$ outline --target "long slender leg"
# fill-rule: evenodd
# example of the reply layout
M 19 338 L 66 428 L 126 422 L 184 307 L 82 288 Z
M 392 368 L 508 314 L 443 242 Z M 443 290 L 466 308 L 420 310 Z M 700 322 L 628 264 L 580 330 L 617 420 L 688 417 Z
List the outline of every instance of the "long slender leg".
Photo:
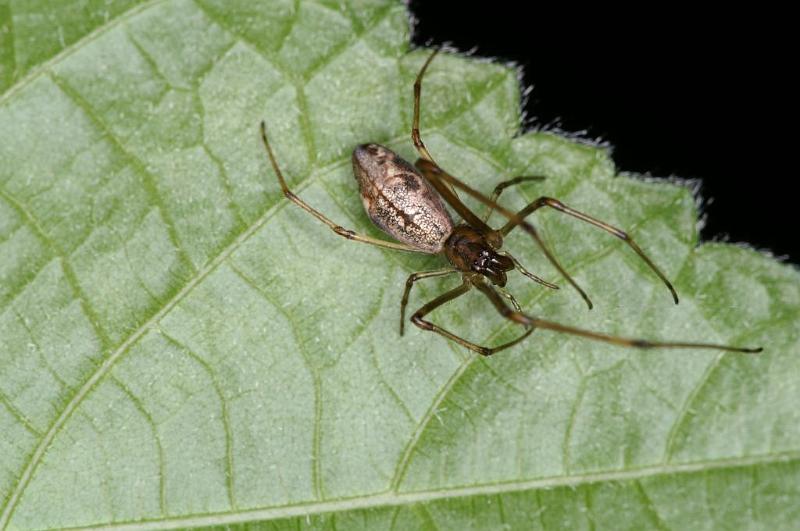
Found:
M 461 206 L 470 213 L 466 206 L 456 199 L 459 203 L 454 204 L 444 183 L 448 183 L 465 192 L 485 205 L 492 206 L 500 213 L 509 219 L 516 221 L 519 226 L 531 236 L 550 262 L 584 299 L 590 310 L 593 306 L 592 302 L 584 291 L 565 270 L 546 246 L 533 225 L 523 219 L 517 214 L 494 202 L 484 195 L 446 172 L 434 163 L 424 159 L 420 159 L 415 162 L 417 167 L 445 200 L 455 209 L 461 213 L 457 205 Z M 499 231 L 492 231 L 483 221 L 477 220 L 480 225 L 472 225 L 478 228 L 486 227 L 490 231 L 500 235 Z M 465 218 L 471 225 L 471 220 Z M 472 214 L 473 219 L 477 217 Z
M 503 251 L 500 251 L 497 253 L 510 259 L 515 266 L 516 269 L 522 274 L 534 281 L 549 288 L 554 289 L 559 289 L 559 286 L 548 282 L 542 279 L 536 275 L 530 272 L 525 268 L 521 264 L 514 256 L 507 252 Z
M 410 292 L 415 282 L 422 279 L 443 276 L 448 274 L 457 272 L 457 270 L 453 268 L 446 268 L 444 269 L 421 272 L 417 272 L 410 275 L 406 281 L 405 288 L 401 303 L 400 328 L 400 335 L 404 335 L 404 320 L 406 305 L 407 305 Z
M 509 342 L 494 348 L 484 347 L 468 341 L 430 322 L 423 319 L 424 316 L 443 304 L 451 301 L 469 291 L 473 287 L 471 283 L 465 281 L 462 285 L 439 296 L 426 304 L 418 310 L 412 315 L 411 320 L 415 325 L 423 329 L 435 332 L 459 344 L 484 356 L 488 356 L 496 352 L 512 346 L 526 338 L 533 331 L 530 327 L 523 335 Z
M 494 203 L 496 203 L 500 195 L 505 188 L 525 182 L 533 181 L 534 180 L 541 181 L 546 178 L 543 176 L 518 176 L 500 183 L 496 186 L 490 199 Z M 493 206 L 490 205 L 483 218 L 483 222 L 487 222 L 493 210 Z
M 481 282 L 473 285 L 489 299 L 502 316 L 517 323 L 530 326 L 534 328 L 548 329 L 558 332 L 584 337 L 592 340 L 604 342 L 620 346 L 646 349 L 657 348 L 686 349 L 709 349 L 753 354 L 761 352 L 763 348 L 743 348 L 711 343 L 656 341 L 608 335 L 533 317 L 512 309 L 506 305 L 501 296 L 489 285 Z
M 437 48 L 427 59 L 418 73 L 414 85 L 414 108 L 412 130 L 412 142 L 422 158 L 435 163 L 421 138 L 419 130 L 420 114 L 420 105 L 422 80 L 429 65 L 436 55 L 439 53 L 440 49 Z
M 415 248 L 401 243 L 388 241 L 370 237 L 365 235 L 358 234 L 351 230 L 343 228 L 309 205 L 297 196 L 288 188 L 283 175 L 278 165 L 268 140 L 265 123 L 261 121 L 261 137 L 265 147 L 272 166 L 279 180 L 280 185 L 285 196 L 290 200 L 328 226 L 335 233 L 348 239 L 381 247 L 390 249 L 413 252 L 425 252 Z
M 519 218 L 524 218 L 542 207 L 549 207 L 555 210 L 571 216 L 595 226 L 605 231 L 622 240 L 631 247 L 634 251 L 665 284 L 671 293 L 676 304 L 678 303 L 678 296 L 674 288 L 664 274 L 627 233 L 618 228 L 569 207 L 557 200 L 549 197 L 540 197 L 518 212 L 517 214 Z M 503 235 L 507 235 L 511 230 L 517 226 L 517 220 L 511 220 L 499 230 Z
M 412 141 L 414 145 L 421 157 L 435 164 L 436 163 L 421 138 L 419 129 L 420 119 L 421 94 L 422 80 L 429 65 L 441 49 L 437 47 L 431 54 L 425 62 L 417 75 L 414 85 L 414 107 L 412 129 Z M 455 198 L 459 197 L 451 185 L 448 189 Z M 469 223 L 474 224 L 469 219 L 465 218 Z
M 423 159 L 419 159 L 416 163 L 417 167 L 441 196 L 470 226 L 487 234 L 495 232 L 466 206 L 458 197 L 454 192 L 451 185 L 438 178 L 425 168 L 439 168 L 435 163 L 427 161 Z

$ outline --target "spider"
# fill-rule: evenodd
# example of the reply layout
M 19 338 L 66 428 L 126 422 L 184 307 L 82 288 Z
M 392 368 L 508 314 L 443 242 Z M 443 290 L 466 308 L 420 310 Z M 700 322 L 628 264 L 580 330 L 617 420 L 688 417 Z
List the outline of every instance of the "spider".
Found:
M 559 288 L 526 270 L 512 254 L 502 250 L 504 237 L 517 227 L 528 233 L 550 262 L 592 309 L 592 302 L 583 290 L 566 271 L 545 245 L 536 229 L 525 218 L 540 208 L 547 207 L 595 226 L 624 241 L 666 286 L 677 305 L 678 295 L 669 280 L 626 232 L 572 208 L 553 198 L 540 197 L 518 212 L 512 212 L 496 202 L 504 189 L 528 181 L 544 179 L 540 176 L 519 176 L 498 184 L 490 198 L 445 171 L 437 164 L 423 142 L 419 132 L 421 88 L 425 72 L 440 50 L 436 49 L 427 59 L 419 71 L 414 84 L 414 106 L 411 138 L 420 157 L 413 166 L 386 147 L 373 143 L 359 145 L 353 151 L 352 164 L 365 210 L 374 224 L 397 241 L 378 239 L 343 228 L 294 194 L 288 187 L 269 142 L 265 122 L 261 121 L 261 138 L 284 195 L 291 201 L 326 225 L 337 234 L 351 240 L 393 250 L 442 255 L 450 265 L 441 269 L 413 273 L 407 279 L 400 310 L 400 335 L 404 332 L 405 310 L 413 284 L 422 279 L 461 273 L 462 284 L 438 296 L 418 309 L 409 319 L 419 328 L 437 333 L 484 356 L 488 356 L 517 344 L 537 329 L 546 329 L 622 346 L 642 348 L 687 348 L 710 349 L 757 354 L 762 348 L 744 348 L 718 344 L 674 341 L 655 341 L 614 336 L 561 324 L 524 313 L 513 295 L 505 289 L 507 273 L 515 269 L 535 282 L 552 289 Z M 514 340 L 492 347 L 482 346 L 467 340 L 423 318 L 437 308 L 465 294 L 474 288 L 484 295 L 501 316 L 523 327 L 525 331 Z M 490 208 L 482 220 L 458 198 L 457 189 Z M 500 229 L 493 229 L 485 223 L 493 209 L 509 220 Z M 450 206 L 464 221 L 455 224 L 444 203 Z

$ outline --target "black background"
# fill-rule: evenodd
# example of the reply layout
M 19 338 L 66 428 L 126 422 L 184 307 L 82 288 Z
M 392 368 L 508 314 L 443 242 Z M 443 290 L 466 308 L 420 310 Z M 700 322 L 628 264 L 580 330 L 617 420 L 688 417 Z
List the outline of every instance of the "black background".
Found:
M 789 93 L 797 94 L 795 82 L 789 78 L 796 73 L 797 61 L 777 14 L 766 19 L 753 12 L 714 13 L 703 16 L 693 13 L 622 14 L 592 13 L 580 22 L 574 17 L 585 9 L 576 5 L 566 12 L 549 12 L 529 3 L 410 1 L 410 9 L 417 19 L 412 42 L 418 46 L 448 43 L 463 51 L 474 49 L 477 55 L 515 61 L 524 68 L 524 84 L 535 87 L 527 102 L 528 120 L 536 127 L 556 125 L 567 131 L 587 131 L 587 137 L 603 139 L 613 145 L 613 158 L 619 170 L 701 179 L 706 223 L 701 238 L 745 242 L 800 264 L 796 199 L 797 164 L 793 164 L 794 140 L 794 108 Z M 532 14 L 520 13 L 518 5 L 529 5 Z

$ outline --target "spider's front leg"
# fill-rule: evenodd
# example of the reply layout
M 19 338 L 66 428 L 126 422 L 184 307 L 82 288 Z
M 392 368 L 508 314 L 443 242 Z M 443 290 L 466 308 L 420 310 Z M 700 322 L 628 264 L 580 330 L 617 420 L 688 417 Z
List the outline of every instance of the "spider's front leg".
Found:
M 513 346 L 526 338 L 533 331 L 532 327 L 526 326 L 527 329 L 523 335 L 511 341 L 496 347 L 487 347 L 475 344 L 460 337 L 448 331 L 429 321 L 423 319 L 424 316 L 440 306 L 455 299 L 468 292 L 473 286 L 472 282 L 465 280 L 462 285 L 439 296 L 426 304 L 418 310 L 412 315 L 411 320 L 415 325 L 425 330 L 432 331 L 441 335 L 459 344 L 484 356 L 489 356 L 497 352 Z

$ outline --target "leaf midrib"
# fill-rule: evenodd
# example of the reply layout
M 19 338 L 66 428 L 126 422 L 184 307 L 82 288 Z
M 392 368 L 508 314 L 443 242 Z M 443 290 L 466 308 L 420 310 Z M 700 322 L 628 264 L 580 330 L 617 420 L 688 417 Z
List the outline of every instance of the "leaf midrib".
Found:
M 211 526 L 263 521 L 336 512 L 387 507 L 477 496 L 501 495 L 532 490 L 574 487 L 606 482 L 636 481 L 656 477 L 700 472 L 719 471 L 778 463 L 790 464 L 800 460 L 800 451 L 788 451 L 753 456 L 636 468 L 620 471 L 605 471 L 518 481 L 490 483 L 474 486 L 414 491 L 399 493 L 391 490 L 378 494 L 320 502 L 306 503 L 240 511 L 202 514 L 182 517 L 132 521 L 110 525 L 82 526 L 81 529 L 129 529 L 154 530 Z

